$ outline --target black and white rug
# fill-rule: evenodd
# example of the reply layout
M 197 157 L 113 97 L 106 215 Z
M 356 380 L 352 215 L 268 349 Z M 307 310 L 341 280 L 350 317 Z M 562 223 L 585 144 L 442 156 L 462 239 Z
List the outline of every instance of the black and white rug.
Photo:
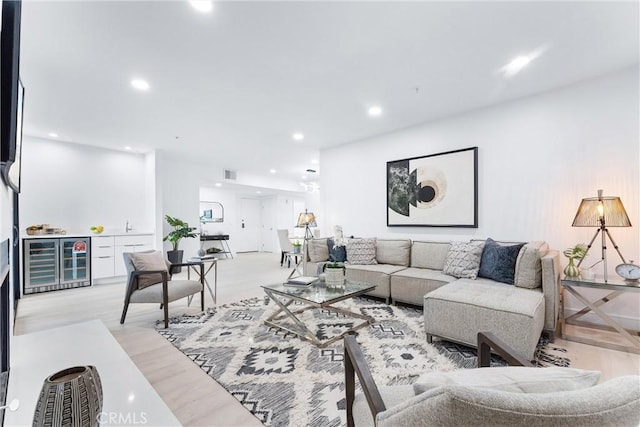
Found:
M 289 333 L 264 325 L 263 320 L 276 310 L 275 304 L 267 299 L 255 299 L 219 306 L 200 315 L 173 318 L 168 329 L 157 330 L 163 336 L 233 395 L 265 425 L 277 426 L 296 425 L 321 426 L 346 426 L 343 355 L 342 340 L 322 349 Z M 358 331 L 358 339 L 377 384 L 383 385 L 412 383 L 421 374 L 430 371 L 446 371 L 460 368 L 475 361 L 475 350 L 447 342 L 427 343 L 424 335 L 422 311 L 412 307 L 390 306 L 378 301 L 366 298 L 358 298 L 337 304 L 342 307 L 371 316 L 377 322 Z M 303 313 L 302 318 L 319 339 L 335 336 L 361 319 L 355 319 L 324 310 L 310 310 Z M 500 365 L 505 362 L 495 358 L 491 364 Z

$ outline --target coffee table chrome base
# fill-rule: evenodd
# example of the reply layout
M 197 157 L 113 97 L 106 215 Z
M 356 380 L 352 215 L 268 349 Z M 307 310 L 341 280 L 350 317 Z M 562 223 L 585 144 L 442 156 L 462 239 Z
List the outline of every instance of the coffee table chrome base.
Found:
M 280 295 L 265 289 L 265 293 L 280 307 L 270 316 L 264 322 L 266 325 L 280 329 L 297 335 L 301 338 L 309 341 L 320 348 L 324 348 L 333 343 L 341 339 L 348 334 L 376 322 L 372 317 L 353 312 L 348 310 L 326 304 L 311 304 L 307 301 L 287 296 Z M 319 340 L 313 333 L 296 315 L 304 312 L 308 310 L 318 309 L 318 308 L 356 318 L 365 320 L 336 336 L 324 341 Z M 297 310 L 290 310 L 289 306 L 297 300 L 307 305 Z M 284 319 L 289 319 L 294 322 L 295 328 L 291 328 L 279 321 Z

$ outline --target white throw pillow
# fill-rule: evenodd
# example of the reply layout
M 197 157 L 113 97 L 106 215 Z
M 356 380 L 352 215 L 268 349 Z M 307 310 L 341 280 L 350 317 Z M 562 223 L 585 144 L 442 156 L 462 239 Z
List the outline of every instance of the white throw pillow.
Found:
M 346 243 L 347 261 L 349 264 L 360 265 L 366 265 L 377 264 L 376 255 L 376 238 L 370 238 L 368 239 L 351 239 Z
M 145 271 L 167 271 L 167 266 L 164 259 L 163 253 L 159 251 L 155 251 L 153 252 L 144 252 L 131 254 L 132 261 L 136 270 Z M 154 274 L 152 275 L 143 275 L 138 277 L 138 289 L 142 289 L 149 286 L 162 282 L 162 276 L 159 274 Z
M 476 279 L 478 274 L 482 254 L 485 241 L 473 241 L 469 242 L 452 242 L 447 255 L 442 273 L 459 278 L 463 278 Z
M 576 390 L 591 387 L 598 383 L 600 376 L 600 372 L 570 368 L 552 367 L 545 368 L 531 367 L 498 367 L 492 368 L 464 369 L 447 372 L 435 372 L 421 375 L 414 385 L 414 391 L 416 395 L 432 389 L 446 385 L 459 385 L 492 389 L 517 393 L 544 393 Z

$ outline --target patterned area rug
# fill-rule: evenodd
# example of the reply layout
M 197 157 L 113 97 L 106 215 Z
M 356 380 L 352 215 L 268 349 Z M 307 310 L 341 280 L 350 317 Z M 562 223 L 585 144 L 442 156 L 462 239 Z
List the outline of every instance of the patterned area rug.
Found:
M 343 349 L 341 340 L 323 349 L 299 338 L 295 335 L 264 325 L 262 321 L 276 309 L 275 304 L 267 298 L 256 299 L 220 306 L 196 316 L 187 315 L 171 319 L 170 327 L 165 330 L 158 323 L 158 332 L 205 371 L 266 425 L 275 426 L 297 425 L 320 426 L 346 426 L 344 386 Z M 418 375 L 430 371 L 446 371 L 463 367 L 471 358 L 472 349 L 445 342 L 427 343 L 424 335 L 422 311 L 416 308 L 400 306 L 389 306 L 379 301 L 366 298 L 358 298 L 341 302 L 337 306 L 373 317 L 377 322 L 358 331 L 358 338 L 377 385 L 406 384 L 414 382 Z M 308 310 L 300 316 L 319 339 L 323 340 L 336 335 L 360 320 L 323 310 Z M 491 364 L 504 365 L 504 361 L 495 358 Z

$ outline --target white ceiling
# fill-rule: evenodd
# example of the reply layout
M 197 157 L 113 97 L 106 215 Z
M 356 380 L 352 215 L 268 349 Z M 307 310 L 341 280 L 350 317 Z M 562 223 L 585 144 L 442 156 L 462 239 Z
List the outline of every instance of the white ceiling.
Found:
M 21 76 L 26 89 L 24 134 L 46 138 L 49 132 L 58 132 L 60 140 L 119 149 L 128 145 L 141 152 L 157 148 L 220 167 L 268 175 L 271 167 L 282 177 L 299 180 L 304 170 L 312 166 L 321 149 L 405 128 L 419 123 L 533 94 L 639 63 L 638 2 L 292 2 L 215 2 L 212 14 L 197 13 L 186 1 L 98 1 L 46 2 L 26 0 L 23 5 L 22 27 Z M 497 71 L 518 55 L 542 53 L 519 74 L 508 80 Z M 145 78 L 152 88 L 144 94 L 131 89 L 130 79 Z M 379 103 L 385 111 L 378 119 L 367 116 L 367 107 Z M 291 135 L 298 130 L 306 135 L 302 142 L 293 141 Z

